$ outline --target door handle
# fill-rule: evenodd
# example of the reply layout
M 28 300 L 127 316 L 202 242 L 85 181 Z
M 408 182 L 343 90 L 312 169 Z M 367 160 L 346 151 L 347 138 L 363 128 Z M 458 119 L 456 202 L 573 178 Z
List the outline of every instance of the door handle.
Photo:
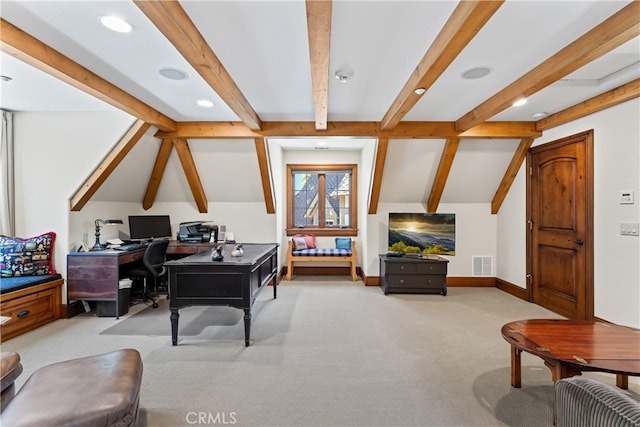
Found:
M 580 246 L 582 246 L 584 243 L 584 241 L 580 239 L 574 240 L 569 239 L 569 241 L 570 241 Z

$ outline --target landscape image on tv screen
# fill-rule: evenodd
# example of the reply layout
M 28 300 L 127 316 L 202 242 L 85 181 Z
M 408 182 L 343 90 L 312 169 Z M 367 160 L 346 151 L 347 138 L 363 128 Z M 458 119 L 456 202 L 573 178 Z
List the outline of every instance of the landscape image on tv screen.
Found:
M 455 255 L 455 214 L 398 213 L 389 213 L 388 234 L 388 251 L 393 252 L 400 252 L 422 254 Z

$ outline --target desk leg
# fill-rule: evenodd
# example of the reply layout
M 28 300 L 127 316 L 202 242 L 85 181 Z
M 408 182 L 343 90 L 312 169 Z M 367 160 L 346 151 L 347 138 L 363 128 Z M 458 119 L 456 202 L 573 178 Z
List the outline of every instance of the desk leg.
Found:
M 173 308 L 169 311 L 171 311 L 170 318 L 171 323 L 172 343 L 173 346 L 177 346 L 178 331 L 178 327 L 179 313 L 178 309 L 173 309 Z
M 511 383 L 512 387 L 517 388 L 521 388 L 521 350 L 515 346 L 511 344 Z
M 275 274 L 273 280 L 273 298 L 276 299 L 277 297 L 277 274 Z
M 245 340 L 245 346 L 249 347 L 250 343 L 250 339 L 251 315 L 251 309 L 246 309 L 245 307 L 244 311 L 245 315 L 244 316 Z

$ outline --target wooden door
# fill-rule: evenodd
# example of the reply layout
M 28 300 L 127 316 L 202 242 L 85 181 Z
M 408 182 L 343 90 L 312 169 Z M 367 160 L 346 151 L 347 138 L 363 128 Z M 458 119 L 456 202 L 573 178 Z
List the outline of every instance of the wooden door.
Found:
M 531 301 L 571 319 L 593 319 L 593 131 L 588 131 L 530 149 L 527 158 L 529 174 L 527 180 L 527 214 L 529 225 L 527 244 L 528 295 Z

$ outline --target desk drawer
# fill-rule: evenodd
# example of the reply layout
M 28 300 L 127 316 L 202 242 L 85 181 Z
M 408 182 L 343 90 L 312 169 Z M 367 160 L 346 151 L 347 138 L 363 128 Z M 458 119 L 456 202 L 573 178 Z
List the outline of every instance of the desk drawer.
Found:
M 417 274 L 417 263 L 403 263 L 391 262 L 386 264 L 387 274 Z

